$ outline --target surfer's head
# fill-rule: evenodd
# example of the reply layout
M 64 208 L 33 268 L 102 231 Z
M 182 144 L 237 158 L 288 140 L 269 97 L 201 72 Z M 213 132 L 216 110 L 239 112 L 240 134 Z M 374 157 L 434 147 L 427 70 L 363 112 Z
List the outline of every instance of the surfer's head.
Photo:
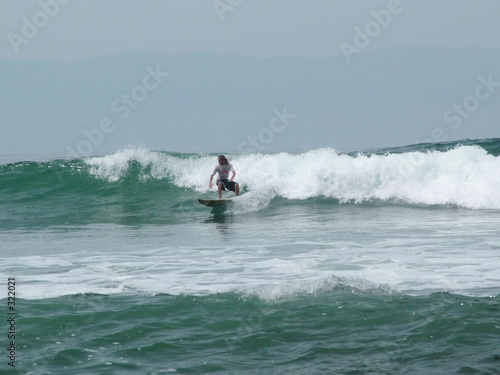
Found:
M 228 161 L 226 157 L 224 156 L 226 155 L 219 155 L 218 158 L 219 164 L 223 165 L 228 163 Z

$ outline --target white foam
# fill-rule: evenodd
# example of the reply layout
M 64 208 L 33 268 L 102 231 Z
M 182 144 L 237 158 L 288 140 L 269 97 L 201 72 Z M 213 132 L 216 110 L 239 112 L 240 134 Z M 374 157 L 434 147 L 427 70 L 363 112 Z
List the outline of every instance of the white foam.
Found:
M 93 157 L 84 160 L 86 163 L 91 166 L 90 173 L 96 177 L 101 179 L 105 179 L 111 182 L 115 182 L 124 177 L 129 169 L 131 161 L 136 161 L 144 168 L 152 166 L 151 176 L 143 175 L 143 178 L 151 177 L 159 179 L 168 177 L 168 172 L 165 168 L 168 163 L 168 156 L 141 148 L 130 148 L 110 155 Z
M 455 217 L 454 221 L 428 223 L 420 218 L 408 223 L 400 218 L 384 217 L 391 222 L 380 225 L 378 218 L 370 219 L 359 214 L 343 227 L 340 220 L 331 222 L 312 230 L 292 221 L 284 221 L 286 228 L 272 228 L 279 222 L 273 219 L 246 221 L 244 225 L 223 226 L 198 224 L 188 224 L 171 227 L 158 226 L 135 229 L 130 232 L 121 227 L 97 226 L 69 234 L 58 243 L 51 239 L 60 234 L 40 231 L 34 234 L 40 243 L 37 252 L 45 248 L 43 256 L 35 255 L 12 256 L 0 258 L 0 278 L 17 277 L 19 298 L 36 299 L 83 293 L 111 294 L 122 293 L 166 293 L 174 295 L 204 295 L 231 292 L 236 292 L 270 301 L 333 291 L 337 288 L 390 293 L 396 291 L 411 294 L 425 294 L 440 291 L 469 295 L 498 294 L 500 260 L 498 256 L 500 245 L 496 229 L 499 221 L 496 215 L 489 213 L 482 223 L 476 220 L 485 215 L 472 212 L 461 219 Z M 16 241 L 8 236 L 0 239 L 5 242 Z M 331 232 L 331 236 L 325 237 L 325 230 Z
M 19 298 L 45 298 L 82 293 L 110 294 L 127 292 L 207 295 L 234 291 L 270 300 L 329 291 L 341 285 L 363 290 L 396 290 L 404 293 L 423 294 L 440 291 L 474 295 L 498 294 L 500 261 L 498 229 L 500 221 L 497 211 L 465 210 L 424 210 L 384 205 L 373 211 L 362 206 L 344 205 L 332 210 L 308 211 L 301 217 L 294 206 L 279 218 L 268 215 L 240 215 L 241 221 L 210 225 L 201 222 L 180 223 L 174 226 L 148 225 L 130 229 L 114 225 L 85 225 L 81 227 L 27 231 L 1 231 L 0 278 L 17 277 Z M 237 171 L 237 180 L 249 191 L 236 199 L 231 211 L 235 213 L 262 210 L 276 196 L 292 199 L 305 199 L 319 196 L 334 197 L 342 201 L 389 200 L 396 199 L 411 203 L 455 205 L 471 208 L 500 209 L 500 160 L 477 147 L 461 147 L 445 152 L 347 156 L 330 149 L 311 151 L 303 154 L 251 155 L 228 156 Z M 215 156 L 178 156 L 139 149 L 128 149 L 116 154 L 86 159 L 95 178 L 117 181 L 126 176 L 131 160 L 143 166 L 143 179 L 167 179 L 178 186 L 208 192 L 208 178 L 216 163 Z
M 253 154 L 228 156 L 237 173 L 236 180 L 259 199 L 258 205 L 242 199 L 241 204 L 252 210 L 262 208 L 276 195 L 289 199 L 306 199 L 316 197 L 336 198 L 341 202 L 362 202 L 370 200 L 399 201 L 411 204 L 434 205 L 452 205 L 475 209 L 500 209 L 500 158 L 490 155 L 478 146 L 463 146 L 444 152 L 413 152 L 400 154 L 351 156 L 340 154 L 332 149 L 319 149 L 296 155 L 285 153 L 270 155 Z M 158 179 L 168 178 L 178 186 L 193 189 L 201 193 L 209 192 L 208 177 L 217 163 L 216 157 L 204 155 L 181 157 L 140 149 L 128 149 L 115 154 L 87 159 L 92 174 L 99 178 L 117 181 L 125 175 L 132 160 L 137 161 L 144 169 L 143 179 L 153 178 Z
M 242 291 L 244 295 L 251 296 L 256 296 L 262 300 L 270 302 L 286 299 L 294 298 L 302 296 L 314 296 L 320 294 L 325 294 L 333 291 L 337 288 L 351 293 L 370 292 L 377 291 L 375 292 L 391 293 L 396 292 L 387 285 L 372 283 L 366 279 L 357 277 L 337 277 L 332 275 L 323 277 L 313 280 L 297 280 L 260 286 L 246 289 Z

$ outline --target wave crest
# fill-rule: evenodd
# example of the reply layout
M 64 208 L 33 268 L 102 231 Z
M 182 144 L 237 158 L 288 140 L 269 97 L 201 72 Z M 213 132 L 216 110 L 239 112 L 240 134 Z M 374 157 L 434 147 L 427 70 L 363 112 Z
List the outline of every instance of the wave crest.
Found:
M 461 146 L 445 151 L 415 151 L 400 153 L 373 154 L 367 155 L 361 153 L 353 156 L 339 153 L 333 149 L 318 149 L 299 154 L 282 153 L 269 155 L 255 154 L 229 156 L 230 161 L 237 171 L 236 179 L 244 189 L 258 196 L 264 196 L 268 202 L 275 196 L 293 200 L 302 200 L 321 197 L 337 199 L 341 203 L 361 203 L 373 200 L 399 202 L 421 205 L 450 205 L 478 209 L 500 209 L 500 158 L 494 156 L 477 146 Z M 85 161 L 91 167 L 90 173 L 98 178 L 117 181 L 129 171 L 131 161 L 137 162 L 141 171 L 138 179 L 167 179 L 176 186 L 193 189 L 200 193 L 209 193 L 208 178 L 216 164 L 215 155 L 178 155 L 147 151 L 143 149 L 128 149 L 112 155 L 91 158 Z
M 500 209 L 500 156 L 494 156 L 478 145 L 467 145 L 445 150 L 396 150 L 392 152 L 348 155 L 340 153 L 333 149 L 319 149 L 298 154 L 284 153 L 227 155 L 237 173 L 236 178 L 243 192 L 232 209 L 235 213 L 262 210 L 280 198 L 279 204 L 293 200 L 333 199 L 341 204 L 376 202 L 395 204 L 452 206 L 476 209 Z M 153 197 L 164 196 L 172 204 L 185 202 L 187 196 L 200 197 L 216 197 L 216 191 L 208 189 L 208 180 L 217 162 L 216 155 L 198 154 L 179 154 L 151 151 L 141 148 L 130 148 L 108 155 L 91 157 L 79 160 L 60 160 L 49 162 L 24 162 L 2 165 L 0 169 L 0 188 L 19 197 L 23 193 L 42 198 L 48 194 L 55 194 L 62 189 L 98 196 L 106 186 L 122 191 L 133 188 L 130 194 L 137 192 L 137 186 L 146 185 L 143 198 L 148 201 L 148 192 Z

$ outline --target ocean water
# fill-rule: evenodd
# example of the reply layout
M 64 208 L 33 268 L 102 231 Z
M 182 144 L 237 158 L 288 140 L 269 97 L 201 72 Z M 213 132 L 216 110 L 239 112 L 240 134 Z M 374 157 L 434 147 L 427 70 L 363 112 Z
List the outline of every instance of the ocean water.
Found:
M 0 374 L 500 374 L 500 138 L 452 143 L 426 144 L 346 154 L 327 148 L 298 153 L 226 155 L 236 170 L 242 193 L 229 207 L 213 209 L 200 205 L 196 198 L 216 198 L 216 191 L 208 189 L 208 177 L 217 163 L 216 155 L 167 153 L 132 147 L 112 154 L 71 160 L 53 157 L 0 157 L 0 280 L 4 286 L 0 295 Z

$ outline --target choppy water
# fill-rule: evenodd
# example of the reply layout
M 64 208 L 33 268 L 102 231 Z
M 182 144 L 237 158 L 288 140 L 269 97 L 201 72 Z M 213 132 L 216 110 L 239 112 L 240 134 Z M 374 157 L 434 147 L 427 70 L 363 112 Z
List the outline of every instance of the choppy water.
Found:
M 0 278 L 6 284 L 0 302 L 4 307 L 0 354 L 0 373 L 41 374 L 154 374 L 167 373 L 206 374 L 500 374 L 500 188 L 500 139 L 444 144 L 428 144 L 344 155 L 331 149 L 312 150 L 301 154 L 228 155 L 244 193 L 227 209 L 212 209 L 199 205 L 195 198 L 215 198 L 217 192 L 208 190 L 208 178 L 216 163 L 216 155 L 175 154 L 130 148 L 114 154 L 73 160 L 24 158 L 20 160 L 3 157 L 0 167 Z M 16 279 L 16 368 L 9 367 L 7 278 Z

